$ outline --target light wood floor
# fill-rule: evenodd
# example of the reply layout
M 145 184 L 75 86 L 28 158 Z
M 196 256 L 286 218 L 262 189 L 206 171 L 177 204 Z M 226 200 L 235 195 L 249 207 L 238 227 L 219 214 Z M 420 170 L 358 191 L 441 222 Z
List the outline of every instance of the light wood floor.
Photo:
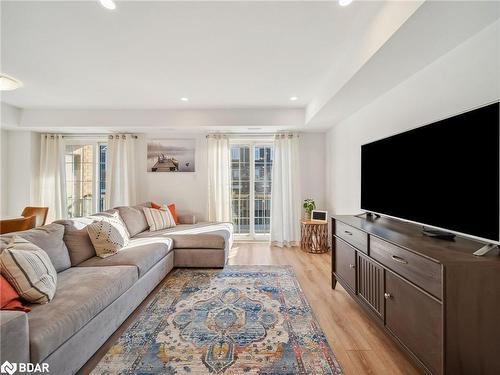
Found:
M 293 267 L 300 284 L 335 354 L 345 373 L 354 375 L 375 374 L 396 374 L 409 375 L 419 373 L 394 343 L 376 324 L 371 321 L 363 310 L 338 283 L 335 290 L 331 290 L 331 254 L 308 254 L 297 248 L 285 248 L 271 247 L 267 244 L 261 243 L 235 243 L 229 257 L 229 264 L 236 265 L 289 265 Z
M 311 254 L 305 253 L 298 248 L 283 248 L 271 247 L 265 243 L 235 243 L 229 255 L 229 265 L 292 265 L 300 284 L 345 374 L 352 375 L 377 374 L 387 375 L 392 374 L 411 375 L 419 373 L 386 334 L 374 323 L 370 320 L 366 314 L 338 283 L 335 290 L 331 290 L 331 266 L 330 254 Z M 156 291 L 156 289 L 107 341 L 79 372 L 79 374 L 88 374 L 96 365 L 115 341 L 134 320 Z

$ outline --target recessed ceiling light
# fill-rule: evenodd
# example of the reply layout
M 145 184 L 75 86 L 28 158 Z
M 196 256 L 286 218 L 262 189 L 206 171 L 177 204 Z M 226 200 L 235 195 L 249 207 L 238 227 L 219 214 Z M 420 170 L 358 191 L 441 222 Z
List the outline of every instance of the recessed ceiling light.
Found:
M 353 0 L 340 0 L 338 1 L 340 6 L 347 6 L 352 3 Z
M 23 86 L 22 82 L 12 77 L 5 74 L 0 74 L 0 91 L 9 91 L 14 90 Z
M 180 100 L 185 102 L 189 101 L 189 98 L 185 97 L 181 97 Z
M 298 100 L 298 97 L 296 96 L 292 96 L 291 98 L 290 96 L 290 101 L 294 101 Z
M 103 7 L 107 8 L 105 9 L 114 10 L 116 7 L 116 5 L 114 1 L 112 0 L 99 0 L 99 1 Z

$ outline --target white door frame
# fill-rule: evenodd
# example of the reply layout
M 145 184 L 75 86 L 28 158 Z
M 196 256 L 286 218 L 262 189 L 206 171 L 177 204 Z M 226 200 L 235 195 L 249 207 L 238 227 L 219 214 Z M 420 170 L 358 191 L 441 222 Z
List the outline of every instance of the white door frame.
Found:
M 270 241 L 270 233 L 262 234 L 264 233 L 255 233 L 255 146 L 273 146 L 273 142 L 268 138 L 264 138 L 262 139 L 230 139 L 230 146 L 236 145 L 243 146 L 248 146 L 250 149 L 249 161 L 250 165 L 250 195 L 249 210 L 250 210 L 249 225 L 250 229 L 248 234 L 234 234 L 235 240 L 260 241 Z M 231 174 L 231 186 L 232 184 L 232 172 Z M 231 209 L 231 215 L 232 213 L 232 207 Z

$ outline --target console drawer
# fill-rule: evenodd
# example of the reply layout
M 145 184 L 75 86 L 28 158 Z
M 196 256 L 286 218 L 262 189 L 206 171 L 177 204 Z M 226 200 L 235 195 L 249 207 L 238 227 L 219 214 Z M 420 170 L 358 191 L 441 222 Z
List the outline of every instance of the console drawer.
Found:
M 343 223 L 336 220 L 335 225 L 335 233 L 336 235 L 363 252 L 367 254 L 368 253 L 367 246 L 368 241 L 368 237 L 367 233 Z
M 370 240 L 370 256 L 385 266 L 407 279 L 436 297 L 442 299 L 442 280 L 441 265 L 390 243 L 384 241 L 372 236 Z

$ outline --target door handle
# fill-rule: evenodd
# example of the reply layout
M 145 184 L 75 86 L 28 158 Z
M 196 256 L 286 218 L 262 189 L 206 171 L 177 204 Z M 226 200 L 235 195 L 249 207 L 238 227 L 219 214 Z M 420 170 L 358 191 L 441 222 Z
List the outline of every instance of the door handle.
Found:
M 349 266 L 351 269 L 355 269 L 355 265 L 353 264 L 349 264 Z
M 384 292 L 384 298 L 386 299 L 390 299 L 392 297 L 391 294 L 386 292 L 385 294 Z
M 352 232 L 345 230 L 344 233 L 349 234 L 347 235 L 352 235 Z
M 395 255 L 392 255 L 392 259 L 397 262 L 404 264 L 408 264 L 408 262 L 404 259 Z

